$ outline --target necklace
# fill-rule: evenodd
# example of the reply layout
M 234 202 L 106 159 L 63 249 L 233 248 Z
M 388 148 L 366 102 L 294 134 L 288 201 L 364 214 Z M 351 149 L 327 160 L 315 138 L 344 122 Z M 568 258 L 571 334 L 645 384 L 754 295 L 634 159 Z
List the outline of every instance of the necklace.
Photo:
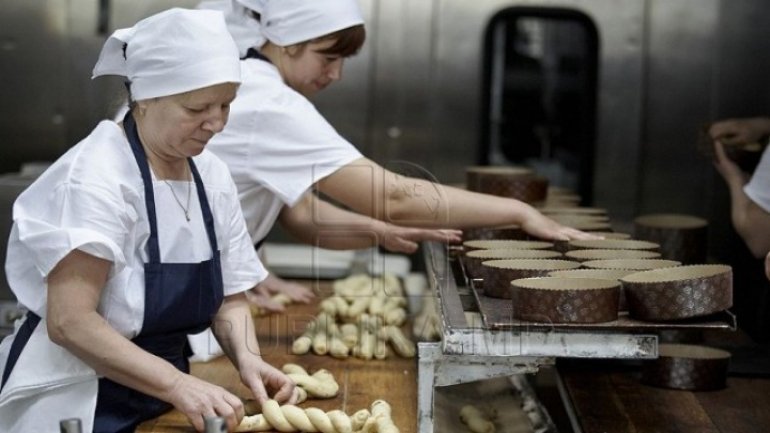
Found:
M 186 219 L 189 223 L 190 219 L 189 212 L 190 208 L 191 190 L 191 181 L 189 180 L 186 181 L 187 185 L 187 189 L 186 206 L 182 204 L 173 187 L 167 179 L 163 179 L 164 183 L 168 186 L 175 200 L 179 206 L 183 211 Z M 185 178 L 187 179 L 187 171 L 188 169 L 186 167 L 185 174 Z M 188 167 L 188 165 L 184 166 Z

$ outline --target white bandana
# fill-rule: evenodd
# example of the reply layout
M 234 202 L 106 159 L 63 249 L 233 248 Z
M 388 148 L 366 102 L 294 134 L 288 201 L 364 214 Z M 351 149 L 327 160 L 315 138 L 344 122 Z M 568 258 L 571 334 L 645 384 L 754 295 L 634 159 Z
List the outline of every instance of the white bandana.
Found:
M 238 46 L 241 58 L 245 56 L 249 48 L 259 48 L 267 41 L 261 32 L 261 26 L 259 21 L 251 15 L 251 11 L 255 11 L 261 13 L 263 3 L 267 0 L 204 0 L 195 7 L 199 9 L 208 9 L 221 11 L 224 15 L 228 30 Z
M 273 43 L 279 46 L 287 46 L 311 40 L 357 25 L 364 24 L 363 16 L 356 0 L 238 0 L 244 3 L 264 2 L 261 14 L 261 30 L 264 36 Z
M 105 43 L 93 71 L 93 78 L 104 75 L 118 75 L 127 77 L 131 84 L 131 91 L 134 101 L 177 94 L 227 82 L 240 83 L 240 71 L 238 49 L 228 32 L 222 12 L 206 10 L 192 10 L 175 8 L 157 14 L 138 22 L 134 27 L 115 31 Z

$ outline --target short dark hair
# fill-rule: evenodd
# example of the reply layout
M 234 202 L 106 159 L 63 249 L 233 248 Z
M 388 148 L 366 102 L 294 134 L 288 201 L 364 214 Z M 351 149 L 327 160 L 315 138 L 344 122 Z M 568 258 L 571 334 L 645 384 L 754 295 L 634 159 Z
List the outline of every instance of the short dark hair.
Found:
M 366 32 L 363 24 L 359 24 L 330 34 L 313 40 L 316 41 L 335 39 L 335 43 L 330 47 L 320 51 L 323 54 L 339 55 L 343 57 L 349 57 L 357 54 L 364 43 L 366 38 Z

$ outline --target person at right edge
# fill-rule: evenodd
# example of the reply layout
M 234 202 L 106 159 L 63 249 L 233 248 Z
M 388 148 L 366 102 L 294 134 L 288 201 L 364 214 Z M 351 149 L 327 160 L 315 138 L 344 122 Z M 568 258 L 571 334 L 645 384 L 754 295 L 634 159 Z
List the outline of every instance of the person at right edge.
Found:
M 726 150 L 726 146 L 738 146 L 761 141 L 770 135 L 770 117 L 756 117 L 752 118 L 729 119 L 716 122 L 711 125 L 708 132 L 713 142 L 715 153 L 714 165 L 727 184 L 731 199 L 731 219 L 734 227 L 754 256 L 758 258 L 766 257 L 766 265 L 770 265 L 770 213 L 770 153 L 767 146 L 763 152 L 760 161 L 752 175 L 745 173 L 736 162 L 729 158 Z

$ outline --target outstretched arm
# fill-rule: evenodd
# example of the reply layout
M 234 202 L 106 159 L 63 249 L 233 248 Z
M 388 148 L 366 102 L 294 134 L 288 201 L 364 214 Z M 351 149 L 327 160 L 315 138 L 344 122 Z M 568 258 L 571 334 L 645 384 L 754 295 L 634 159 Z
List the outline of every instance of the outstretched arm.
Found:
M 316 184 L 318 190 L 358 212 L 389 223 L 420 227 L 449 227 L 456 228 L 487 227 L 517 224 L 530 234 L 541 238 L 557 240 L 592 238 L 589 234 L 563 226 L 546 217 L 529 205 L 517 200 L 462 190 L 424 180 L 399 175 L 389 171 L 368 159 L 360 158 L 323 179 Z
M 282 226 L 303 242 L 331 249 L 358 249 L 381 245 L 386 249 L 394 252 L 411 253 L 416 250 L 420 241 L 460 242 L 462 233 L 457 230 L 445 230 L 402 227 L 342 209 L 317 197 L 308 191 L 295 206 L 283 208 L 279 217 Z

